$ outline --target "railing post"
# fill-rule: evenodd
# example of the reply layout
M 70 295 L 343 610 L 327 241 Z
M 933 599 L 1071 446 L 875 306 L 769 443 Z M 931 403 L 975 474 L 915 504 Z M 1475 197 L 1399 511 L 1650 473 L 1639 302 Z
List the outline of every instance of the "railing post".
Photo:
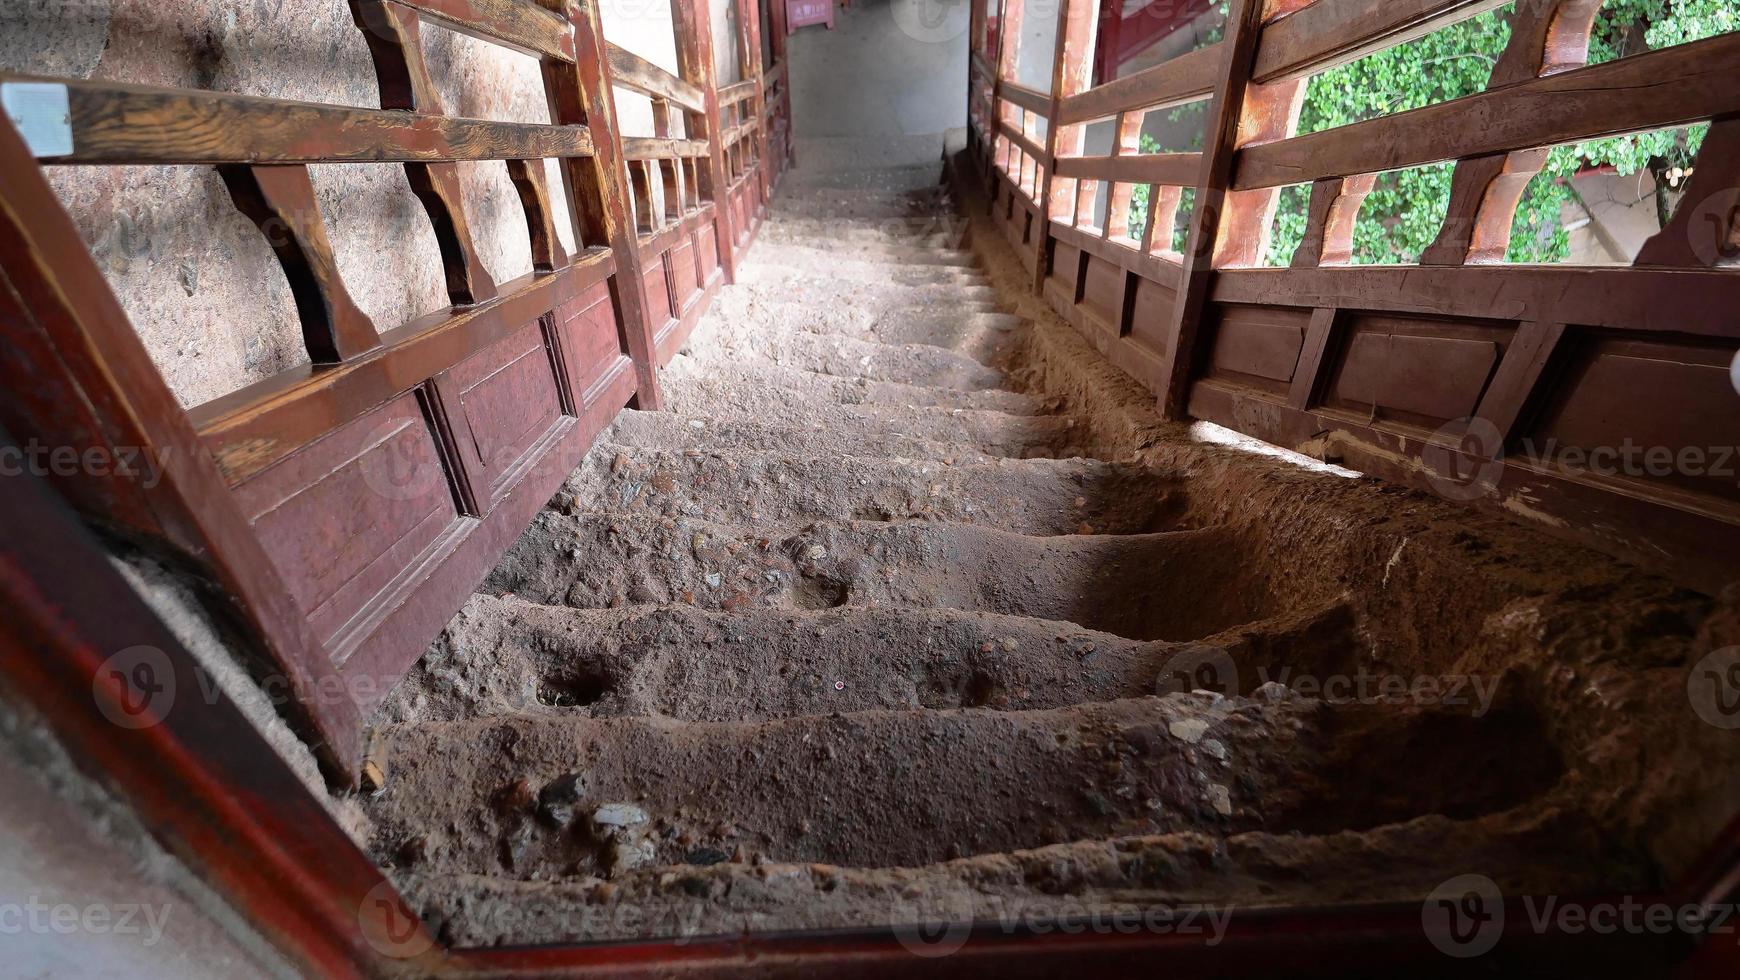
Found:
M 679 77 L 701 89 L 704 94 L 704 112 L 685 112 L 685 126 L 688 139 L 705 139 L 709 145 L 704 173 L 699 174 L 700 192 L 713 203 L 716 245 L 727 284 L 736 281 L 736 241 L 728 200 L 729 184 L 725 171 L 721 118 L 709 6 L 706 0 L 670 0 L 676 42 Z
M 1248 247 L 1249 230 L 1262 219 L 1264 208 L 1250 206 L 1255 202 L 1228 200 L 1238 147 L 1256 137 L 1247 123 L 1247 99 L 1255 93 L 1251 77 L 1267 6 L 1275 6 L 1275 0 L 1233 0 L 1227 24 L 1222 65 L 1209 115 L 1200 178 L 1195 193 L 1195 201 L 1164 358 L 1159 405 L 1164 417 L 1178 421 L 1187 418 L 1188 395 L 1215 265 L 1233 246 Z M 1297 117 L 1297 96 L 1285 124 L 1289 129 Z M 1303 86 L 1301 82 L 1283 82 L 1274 87 L 1277 93 L 1284 86 Z M 1263 121 L 1263 113 L 1248 113 L 1253 120 Z
M 1058 126 L 1059 111 L 1062 99 L 1086 90 L 1088 86 L 1097 13 L 1091 0 L 1062 0 L 1059 9 L 1055 52 L 1050 90 L 1043 176 L 1036 188 L 1035 202 L 1039 210 L 1033 282 L 1034 292 L 1042 294 L 1052 249 L 1050 223 L 1052 215 L 1067 210 L 1073 218 L 1076 180 L 1070 178 L 1058 179 L 1053 176 L 1058 155 L 1079 155 L 1082 149 L 1085 126 Z
M 563 170 L 577 249 L 606 244 L 612 251 L 615 269 L 612 298 L 621 320 L 637 378 L 636 407 L 649 412 L 663 408 L 658 384 L 656 343 L 646 311 L 645 283 L 636 230 L 629 217 L 628 180 L 615 115 L 607 52 L 595 3 L 584 0 L 538 0 L 541 5 L 565 15 L 574 31 L 575 62 L 572 66 L 548 57 L 542 62 L 552 119 L 558 125 L 588 125 L 594 144 L 594 156 L 563 159 Z
M 767 122 L 764 116 L 765 98 L 765 87 L 760 28 L 760 11 L 759 0 L 739 0 L 741 37 L 745 56 L 742 67 L 744 77 L 754 80 L 754 93 L 749 114 L 754 123 L 758 166 L 757 182 L 760 189 L 758 204 L 764 204 L 770 195 L 771 184 L 768 172 L 768 143 Z

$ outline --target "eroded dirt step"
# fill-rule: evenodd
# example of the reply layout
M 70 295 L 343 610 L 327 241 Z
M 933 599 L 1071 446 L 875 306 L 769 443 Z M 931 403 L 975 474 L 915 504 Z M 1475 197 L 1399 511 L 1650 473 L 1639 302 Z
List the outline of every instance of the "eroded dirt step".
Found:
M 872 319 L 894 311 L 932 310 L 962 315 L 998 312 L 998 295 L 994 288 L 986 286 L 964 286 L 951 284 L 893 287 L 883 283 L 861 281 L 804 279 L 778 283 L 738 283 L 721 289 L 708 317 L 739 315 L 741 311 L 770 303 L 809 307 L 813 315 L 805 319 L 821 322 L 844 315 L 851 323 L 867 317 Z
M 1003 372 L 956 351 L 927 344 L 888 344 L 836 335 L 818 334 L 796 329 L 759 326 L 750 322 L 709 320 L 704 336 L 686 347 L 684 353 L 702 363 L 714 361 L 770 362 L 796 369 L 840 377 L 970 391 L 1006 387 L 1008 379 Z
M 964 223 L 957 221 L 951 226 L 946 217 L 912 219 L 899 218 L 878 222 L 842 224 L 816 219 L 787 218 L 772 220 L 764 224 L 759 236 L 763 242 L 815 247 L 895 246 L 925 249 L 955 249 L 961 246 Z
M 993 411 L 892 406 L 819 404 L 802 398 L 779 399 L 775 396 L 747 394 L 729 387 L 692 385 L 685 388 L 681 401 L 670 406 L 677 411 L 701 418 L 748 422 L 766 418 L 784 419 L 794 424 L 915 436 L 922 439 L 963 444 L 986 454 L 1003 457 L 1092 455 L 1092 447 L 1078 440 L 1088 438 L 1088 430 L 1069 417 L 1042 415 L 1016 415 Z
M 975 281 L 984 281 L 972 253 L 953 248 L 927 248 L 898 244 L 874 244 L 856 243 L 844 248 L 839 241 L 823 240 L 809 242 L 768 241 L 755 249 L 748 264 L 773 266 L 806 271 L 820 275 L 831 275 L 835 266 L 843 261 L 859 264 L 875 264 L 901 273 L 911 266 L 940 266 L 973 271 Z
M 776 219 L 790 216 L 841 219 L 876 219 L 906 217 L 918 217 L 952 211 L 949 195 L 942 188 L 897 191 L 850 189 L 814 189 L 802 194 L 777 196 L 768 208 L 769 217 Z
M 896 192 L 922 191 L 937 187 L 941 184 L 942 174 L 938 163 L 926 163 L 921 165 L 881 167 L 849 171 L 813 171 L 799 168 L 789 171 L 782 180 L 781 189 L 782 196 L 798 197 L 817 190 L 862 190 Z
M 735 410 L 752 412 L 765 405 L 769 410 L 811 403 L 838 405 L 865 405 L 991 411 L 1017 415 L 1042 415 L 1048 408 L 1036 399 L 1017 392 L 997 388 L 964 390 L 858 378 L 843 378 L 761 360 L 709 361 L 701 364 L 688 357 L 675 357 L 665 368 L 661 381 L 668 405 L 673 411 L 710 412 L 723 401 Z
M 703 863 L 744 846 L 772 861 L 813 861 L 859 866 L 917 866 L 972 854 L 1016 850 L 1083 839 L 1187 831 L 1214 833 L 1359 830 L 1435 813 L 1461 819 L 1509 809 L 1550 791 L 1563 765 L 1530 717 L 1496 714 L 1477 719 L 1445 709 L 1316 702 L 1277 691 L 1275 698 L 1225 698 L 1204 692 L 1106 702 L 1040 711 L 938 710 L 869 711 L 753 722 L 695 723 L 663 718 L 565 718 L 514 716 L 387 727 L 376 732 L 371 754 L 385 770 L 384 790 L 368 804 L 383 858 L 421 836 L 419 865 L 436 872 L 549 878 L 623 872 L 645 865 Z
M 1183 477 L 1085 458 L 998 460 L 988 464 L 835 456 L 803 457 L 767 452 L 654 450 L 601 443 L 583 461 L 560 493 L 560 507 L 575 512 L 686 517 L 721 525 L 794 527 L 830 520 L 899 521 L 918 519 L 980 524 L 1031 535 L 1136 534 L 1185 529 L 1191 507 Z
M 1438 885 L 1475 867 L 1489 869 L 1504 894 L 1594 894 L 1615 882 L 1647 879 L 1635 855 L 1589 853 L 1586 826 L 1562 810 L 1524 817 L 1496 816 L 1463 821 L 1430 816 L 1357 835 L 1305 836 L 1254 832 L 1231 835 L 1180 833 L 1073 842 L 961 858 L 919 867 L 859 868 L 825 864 L 768 862 L 757 852 L 729 837 L 730 850 L 700 845 L 684 855 L 719 862 L 643 867 L 605 880 L 591 876 L 525 882 L 505 875 L 440 874 L 409 864 L 392 875 L 409 900 L 456 945 L 726 935 L 781 929 L 861 928 L 938 921 L 996 921 L 1029 915 L 1034 922 L 1064 921 L 1091 909 L 1142 916 L 1157 907 L 1212 909 L 1419 901 Z M 1216 934 L 1206 911 L 1180 922 L 1206 937 Z
M 863 282 L 885 287 L 953 286 L 966 289 L 989 288 L 989 280 L 972 267 L 931 263 L 911 263 L 899 264 L 877 261 L 860 261 L 847 254 L 834 253 L 825 269 L 821 257 L 827 254 L 805 249 L 803 258 L 796 257 L 794 247 L 769 244 L 766 248 L 771 251 L 780 250 L 786 253 L 784 261 L 768 255 L 741 267 L 737 282 L 745 284 L 781 284 L 805 280 L 822 283 Z
M 491 575 L 487 587 L 536 602 L 591 608 L 636 604 L 685 604 L 727 610 L 750 608 L 817 609 L 870 606 L 956 609 L 1064 622 L 1137 640 L 1192 640 L 1320 606 L 1328 598 L 1326 586 L 1293 578 L 1279 584 L 1237 534 L 1223 528 L 1130 535 L 1027 536 L 990 526 L 929 522 L 818 522 L 791 534 L 775 529 L 738 528 L 694 520 L 545 512 Z
M 553 717 L 655 715 L 690 721 L 745 721 L 842 711 L 980 707 L 1002 710 L 1033 710 L 1180 691 L 1173 668 L 1198 662 L 1214 650 L 1199 644 L 1135 641 L 1063 623 L 946 609 L 862 608 L 804 611 L 745 608 L 729 613 L 686 606 L 583 609 L 480 594 L 468 601 L 431 652 L 393 694 L 381 717 L 389 723 L 443 721 L 488 715 L 541 714 Z
M 721 297 L 725 301 L 702 324 L 690 346 L 704 345 L 715 324 L 733 324 L 725 329 L 737 331 L 804 332 L 891 345 L 919 344 L 949 350 L 985 365 L 1002 365 L 1020 348 L 1025 322 L 1019 317 L 970 303 L 951 309 L 933 304 L 901 306 L 897 303 L 815 307 L 781 298 L 738 299 Z
M 662 412 L 654 413 L 625 410 L 599 442 L 606 445 L 631 445 L 642 449 L 763 451 L 803 457 L 841 455 L 872 458 L 953 459 L 957 465 L 992 462 L 1006 453 L 988 454 L 973 444 L 904 435 L 874 416 L 861 419 L 861 424 L 842 430 L 831 430 L 818 424 L 803 426 L 751 420 L 719 420 Z M 1073 434 L 1065 428 L 1058 443 L 1046 442 L 1045 437 L 1060 435 L 1057 431 L 1034 432 L 1035 442 L 1009 442 L 1007 455 L 1023 458 L 1056 456 Z

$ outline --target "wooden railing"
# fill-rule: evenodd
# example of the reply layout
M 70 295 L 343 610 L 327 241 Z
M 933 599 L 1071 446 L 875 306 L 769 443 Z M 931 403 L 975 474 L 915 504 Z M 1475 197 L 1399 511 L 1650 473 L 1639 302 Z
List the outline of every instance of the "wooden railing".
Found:
M 355 0 L 351 6 L 375 63 L 381 109 L 363 109 L 233 94 L 64 79 L 0 76 L 18 125 L 0 124 L 0 332 L 0 425 L 13 439 L 149 464 L 57 473 L 55 486 L 88 519 L 129 537 L 164 544 L 205 567 L 260 653 L 268 685 L 336 783 L 354 779 L 362 721 L 419 656 L 624 405 L 659 406 L 658 366 L 671 358 L 754 233 L 770 183 L 753 192 L 752 207 L 721 203 L 751 175 L 783 170 L 760 139 L 761 72 L 722 92 L 715 86 L 705 0 L 673 2 L 681 70 L 674 75 L 604 40 L 595 7 L 561 0 Z M 184 412 L 41 173 L 42 166 L 176 163 L 216 167 L 235 207 L 260 228 L 289 282 L 309 362 Z M 400 163 L 436 237 L 451 308 L 382 328 L 351 299 L 309 175 L 309 164 Z M 428 20 L 539 58 L 551 124 L 491 122 L 445 115 L 423 55 L 419 29 Z M 502 161 L 524 208 L 533 272 L 496 283 L 479 257 L 460 191 L 457 161 Z M 617 128 L 613 86 L 653 99 L 656 135 L 623 139 Z M 555 159 L 562 174 L 574 254 L 559 236 L 545 162 Z
M 1031 263 L 1035 288 L 1115 363 L 1151 388 L 1169 417 L 1205 419 L 1357 469 L 1537 519 L 1543 526 L 1710 589 L 1734 577 L 1740 548 L 1740 488 L 1734 478 L 1691 467 L 1600 467 L 1590 454 L 1633 447 L 1674 459 L 1732 456 L 1740 398 L 1727 375 L 1740 341 L 1740 247 L 1740 36 L 1728 35 L 1584 67 L 1597 0 L 1556 0 L 1519 6 L 1510 42 L 1483 93 L 1300 137 L 1292 133 L 1309 76 L 1500 7 L 1489 0 L 1234 0 L 1222 41 L 1094 88 L 1086 84 L 1095 23 L 1087 0 L 1063 2 L 1051 90 L 1039 93 L 1013 82 L 1022 0 L 1002 0 L 994 51 L 979 15 L 969 78 L 970 152 L 1007 238 Z M 1632 267 L 1502 266 L 1520 195 L 1552 145 L 1706 121 L 1714 122 L 1674 220 L 1645 244 Z M 1351 267 L 1355 219 L 1379 172 L 1454 160 L 1450 212 L 1417 266 Z M 1145 112 L 1208 99 L 1204 152 L 1143 154 L 1137 144 Z M 1281 186 L 1310 185 L 1308 228 L 1289 268 L 1263 268 Z M 1115 129 L 1111 154 L 1083 155 L 1082 126 L 1108 119 Z M 1186 189 L 1194 200 L 1183 250 L 1173 251 L 1172 228 Z M 1147 186 L 1148 218 L 1133 236 L 1128 215 L 1133 189 Z

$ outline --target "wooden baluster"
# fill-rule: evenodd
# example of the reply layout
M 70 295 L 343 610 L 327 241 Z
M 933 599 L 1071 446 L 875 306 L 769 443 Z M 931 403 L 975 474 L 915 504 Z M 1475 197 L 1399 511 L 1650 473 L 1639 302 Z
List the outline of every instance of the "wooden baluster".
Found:
M 522 160 L 506 160 L 510 178 L 521 200 L 529 230 L 534 271 L 551 272 L 566 264 L 567 256 L 556 231 L 543 160 Z
M 1114 182 L 1111 190 L 1103 237 L 1110 238 L 1128 238 L 1129 208 L 1135 184 Z M 1130 111 L 1119 114 L 1116 121 L 1117 131 L 1113 151 L 1114 156 L 1138 153 L 1140 148 L 1140 132 L 1146 113 L 1141 111 Z M 1154 194 L 1150 190 L 1150 201 Z
M 648 322 L 642 261 L 634 228 L 630 225 L 626 169 L 622 161 L 604 41 L 595 5 L 573 0 L 537 0 L 542 5 L 563 14 L 574 28 L 575 62 L 570 64 L 547 57 L 541 61 L 552 120 L 559 125 L 587 125 L 596 147 L 591 157 L 564 158 L 562 162 L 577 247 L 605 245 L 611 249 L 616 271 L 612 279 L 612 298 L 621 320 L 637 378 L 636 408 L 656 412 L 662 405 L 652 324 Z
M 1503 263 L 1508 252 L 1516 210 L 1527 187 L 1548 160 L 1548 149 L 1530 149 L 1507 153 L 1483 155 L 1459 160 L 1454 171 L 1450 204 L 1438 238 L 1421 254 L 1420 265 L 1450 266 Z M 1512 38 L 1489 77 L 1488 88 L 1492 89 L 1577 68 L 1586 64 L 1590 32 L 1603 0 L 1544 0 L 1536 3 L 1519 5 L 1512 19 Z
M 414 10 L 386 0 L 352 0 L 353 18 L 365 36 L 377 74 L 381 107 L 439 116 L 443 111 L 426 65 L 421 44 L 419 15 Z M 442 258 L 448 294 L 454 305 L 474 305 L 496 297 L 496 287 L 476 250 L 463 205 L 456 163 L 405 163 L 405 170 L 410 186 L 428 213 Z
M 1251 77 L 1263 20 L 1263 0 L 1232 0 L 1223 48 L 1223 60 L 1207 124 L 1202 177 L 1198 185 L 1165 354 L 1160 410 L 1167 419 L 1182 420 L 1187 417 L 1188 396 L 1214 269 L 1212 258 L 1220 252 L 1217 236 L 1239 226 L 1221 220 L 1222 212 L 1229 208 L 1228 197 L 1237 152 L 1244 130 L 1241 121 L 1252 86 Z
M 696 162 L 696 197 L 714 202 L 715 239 L 726 282 L 735 282 L 737 265 L 736 238 L 726 196 L 728 187 L 712 33 L 709 4 L 695 0 L 670 0 L 675 36 L 679 77 L 700 89 L 704 96 L 703 112 L 685 112 L 685 128 L 689 139 L 706 140 L 709 145 L 706 163 Z
M 260 228 L 281 264 L 297 307 L 305 345 L 312 361 L 317 364 L 337 363 L 382 346 L 380 337 L 371 319 L 356 306 L 342 282 L 306 166 L 261 166 L 229 165 L 218 168 L 235 206 Z
M 1291 261 L 1292 268 L 1310 268 L 1350 264 L 1352 257 L 1352 242 L 1356 221 L 1364 201 L 1375 187 L 1376 174 L 1344 178 L 1328 178 L 1315 182 L 1312 189 L 1307 228 L 1304 236 Z
M 1642 266 L 1698 268 L 1731 268 L 1740 266 L 1740 115 L 1716 119 L 1700 150 L 1693 173 L 1678 208 L 1668 225 L 1644 244 L 1634 264 Z
M 1090 80 L 1093 37 L 1097 16 L 1092 0 L 1064 0 L 1060 5 L 1045 143 L 1047 157 L 1035 186 L 1035 201 L 1039 209 L 1032 283 L 1035 292 L 1042 292 L 1044 280 L 1049 271 L 1052 248 L 1050 225 L 1053 216 L 1064 214 L 1075 197 L 1078 183 L 1074 178 L 1054 178 L 1055 161 L 1060 156 L 1080 156 L 1086 128 L 1080 124 L 1064 126 L 1058 123 L 1061 100 L 1086 90 Z
M 1247 191 L 1225 191 L 1220 213 L 1220 226 L 1214 239 L 1212 262 L 1214 268 L 1246 268 L 1264 265 L 1269 247 L 1280 193 L 1279 187 Z M 1305 94 L 1305 81 L 1300 79 L 1267 85 L 1250 85 L 1246 91 L 1232 150 L 1284 139 L 1292 135 L 1297 125 Z
M 1140 250 L 1145 254 L 1157 254 L 1171 251 L 1178 211 L 1181 205 L 1183 188 L 1176 186 L 1150 185 L 1148 221 L 1144 229 Z

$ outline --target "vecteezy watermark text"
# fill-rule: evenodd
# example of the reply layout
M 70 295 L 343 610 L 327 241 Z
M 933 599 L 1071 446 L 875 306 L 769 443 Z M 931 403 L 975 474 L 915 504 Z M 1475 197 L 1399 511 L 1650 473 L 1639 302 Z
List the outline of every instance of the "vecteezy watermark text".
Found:
M 976 930 L 981 935 L 994 934 L 1133 935 L 1141 933 L 1200 937 L 1204 946 L 1215 947 L 1224 940 L 1234 907 L 1192 904 L 1105 908 L 1072 901 L 1035 903 L 987 896 L 969 906 L 965 900 L 932 902 L 922 897 L 897 902 L 893 910 L 893 931 L 904 949 L 920 957 L 933 958 L 951 955 L 964 947 Z
M 161 940 L 172 906 L 168 904 L 130 903 L 49 903 L 32 896 L 22 902 L 0 902 L 0 935 L 70 935 L 74 934 L 140 936 L 143 947 L 151 947 Z
M 46 445 L 33 437 L 21 445 L 0 446 L 0 477 L 30 476 L 67 478 L 78 476 L 105 478 L 115 476 L 137 480 L 146 489 L 154 489 L 161 480 L 171 452 L 170 446 L 157 448 L 93 446 L 82 448 L 66 445 Z

